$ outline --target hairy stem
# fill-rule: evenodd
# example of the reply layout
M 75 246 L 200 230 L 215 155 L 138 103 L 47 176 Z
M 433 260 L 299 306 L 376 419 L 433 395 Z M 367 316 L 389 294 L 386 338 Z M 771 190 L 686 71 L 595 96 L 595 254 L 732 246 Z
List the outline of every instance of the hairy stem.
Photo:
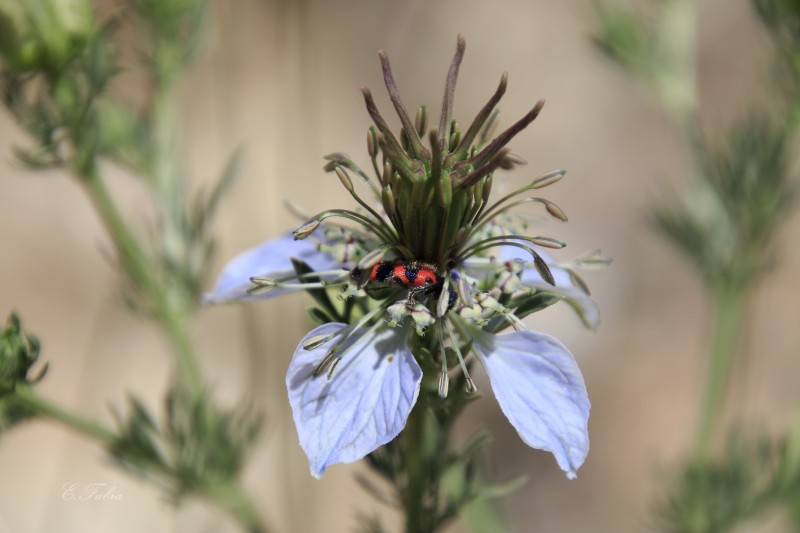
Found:
M 431 513 L 429 495 L 438 493 L 438 489 L 431 486 L 431 481 L 439 481 L 430 479 L 428 465 L 432 464 L 424 443 L 430 439 L 425 436 L 426 424 L 426 419 L 429 415 L 429 408 L 427 400 L 427 393 L 423 390 L 420 394 L 417 402 L 409 417 L 403 436 L 407 482 L 406 490 L 402 497 L 405 514 L 405 533 L 432 533 L 436 530 L 435 525 L 435 508 Z

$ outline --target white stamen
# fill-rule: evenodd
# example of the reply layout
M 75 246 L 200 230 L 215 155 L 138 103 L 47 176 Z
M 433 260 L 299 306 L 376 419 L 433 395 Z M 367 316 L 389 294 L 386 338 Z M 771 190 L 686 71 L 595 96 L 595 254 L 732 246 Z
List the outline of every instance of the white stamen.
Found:
M 438 387 L 438 394 L 441 399 L 445 399 L 448 395 L 449 383 L 449 377 L 447 372 L 443 371 L 440 376 Z
M 330 340 L 334 335 L 319 335 L 311 338 L 305 341 L 302 346 L 304 350 L 312 350 L 324 344 Z
M 446 352 L 444 344 L 444 339 L 443 326 L 438 327 L 439 335 L 440 352 L 441 366 L 441 371 L 439 383 L 439 397 L 444 400 L 447 396 L 449 388 L 449 376 L 448 374 Z
M 445 277 L 439 297 L 436 310 L 437 316 L 439 318 L 443 317 L 447 313 L 449 306 L 449 296 L 450 278 L 449 274 L 445 276 Z
M 378 308 L 367 314 L 355 324 L 352 330 L 346 333 L 340 341 L 335 345 L 331 351 L 335 358 L 327 376 L 328 380 L 332 379 L 334 371 L 343 357 L 352 347 L 356 345 L 358 341 L 355 342 L 340 352 L 338 351 L 342 344 L 348 339 L 370 319 L 377 313 L 386 310 L 383 308 Z M 371 335 L 383 324 L 380 320 L 368 328 L 360 337 L 359 340 Z
M 452 344 L 452 346 L 456 353 L 463 373 L 467 381 L 467 387 L 466 389 L 468 393 L 475 393 L 477 390 L 469 374 L 469 372 L 465 363 L 456 339 L 451 325 L 448 320 L 445 325 Z

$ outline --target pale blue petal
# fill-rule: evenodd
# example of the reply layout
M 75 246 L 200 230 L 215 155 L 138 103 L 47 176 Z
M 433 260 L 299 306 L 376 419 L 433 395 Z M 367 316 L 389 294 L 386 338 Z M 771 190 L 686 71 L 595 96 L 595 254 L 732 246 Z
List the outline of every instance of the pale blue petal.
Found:
M 570 478 L 574 478 L 577 470 L 583 463 L 589 451 L 588 424 L 590 404 L 582 375 L 571 353 L 556 338 L 530 331 L 519 331 L 504 335 L 476 334 L 474 347 L 488 374 L 495 395 L 504 413 L 526 444 L 532 447 L 552 452 L 559 466 Z
M 320 478 L 330 464 L 355 462 L 396 437 L 403 428 L 419 393 L 422 376 L 422 371 L 406 345 L 405 331 L 401 329 L 384 328 L 377 333 L 357 339 L 346 352 L 330 380 L 325 373 L 314 378 L 313 373 L 336 339 L 313 350 L 306 350 L 301 346 L 306 340 L 319 335 L 329 335 L 342 329 L 346 325 L 338 323 L 329 323 L 315 328 L 300 342 L 289 367 L 286 380 L 290 403 L 301 446 L 309 459 L 311 475 Z
M 266 241 L 255 247 L 247 250 L 234 257 L 223 269 L 212 291 L 203 295 L 203 304 L 221 303 L 239 300 L 255 300 L 268 298 L 289 292 L 293 289 L 271 289 L 254 296 L 246 293 L 252 286 L 251 277 L 279 278 L 292 275 L 294 271 L 290 258 L 300 259 L 317 271 L 329 270 L 341 267 L 329 254 L 318 251 L 314 242 L 307 240 L 294 240 L 291 233 L 278 238 Z

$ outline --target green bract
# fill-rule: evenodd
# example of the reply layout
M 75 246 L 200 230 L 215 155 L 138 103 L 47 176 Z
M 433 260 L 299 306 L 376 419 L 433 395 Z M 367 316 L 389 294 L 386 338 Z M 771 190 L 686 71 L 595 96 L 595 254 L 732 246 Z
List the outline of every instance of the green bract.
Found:
M 413 120 L 403 104 L 386 53 L 379 52 L 386 88 L 402 124 L 400 135 L 396 137 L 378 109 L 369 90 L 362 88 L 367 109 L 375 124 L 368 132 L 368 149 L 378 181 L 377 187 L 345 153 L 330 154 L 325 170 L 335 172 L 345 187 L 364 209 L 365 213 L 337 210 L 322 212 L 302 226 L 295 234 L 295 238 L 305 238 L 324 219 L 330 216 L 341 216 L 357 221 L 382 241 L 387 255 L 434 264 L 442 272 L 462 263 L 464 259 L 491 247 L 510 244 L 531 254 L 543 278 L 553 281 L 547 266 L 534 249 L 520 241 L 552 247 L 564 246 L 552 240 L 542 243 L 523 235 L 496 235 L 489 240 L 476 238 L 484 235 L 487 224 L 519 203 L 536 202 L 543 204 L 554 217 L 566 219 L 559 207 L 542 198 L 511 199 L 529 190 L 536 189 L 557 181 L 565 173 L 558 171 L 547 175 L 493 204 L 489 203 L 494 171 L 499 168 L 509 169 L 523 161 L 509 152 L 505 145 L 537 117 L 544 104 L 542 99 L 522 118 L 490 142 L 497 114 L 495 108 L 506 90 L 507 74 L 503 74 L 497 89 L 463 133 L 453 118 L 454 96 L 459 69 L 465 48 L 464 39 L 459 35 L 456 51 L 449 70 L 438 127 L 428 130 L 426 107 L 421 107 Z M 386 214 L 379 214 L 356 193 L 348 171 L 356 173 L 369 185 Z M 428 143 L 422 141 L 427 133 Z
M 25 334 L 22 330 L 20 321 L 16 314 L 10 314 L 5 326 L 0 333 L 0 397 L 13 392 L 19 382 L 29 382 L 28 373 L 32 365 L 37 361 L 39 354 L 39 340 L 34 336 Z M 33 380 L 38 380 L 40 376 Z

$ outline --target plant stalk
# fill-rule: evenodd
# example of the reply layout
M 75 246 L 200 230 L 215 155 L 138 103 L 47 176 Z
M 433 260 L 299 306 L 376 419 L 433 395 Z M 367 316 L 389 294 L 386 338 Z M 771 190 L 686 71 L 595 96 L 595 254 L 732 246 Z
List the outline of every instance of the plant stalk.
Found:
M 722 288 L 717 292 L 715 300 L 715 321 L 710 355 L 702 404 L 698 422 L 694 452 L 696 462 L 702 463 L 708 460 L 721 417 L 733 365 L 740 339 L 745 306 L 745 294 L 743 290 Z

